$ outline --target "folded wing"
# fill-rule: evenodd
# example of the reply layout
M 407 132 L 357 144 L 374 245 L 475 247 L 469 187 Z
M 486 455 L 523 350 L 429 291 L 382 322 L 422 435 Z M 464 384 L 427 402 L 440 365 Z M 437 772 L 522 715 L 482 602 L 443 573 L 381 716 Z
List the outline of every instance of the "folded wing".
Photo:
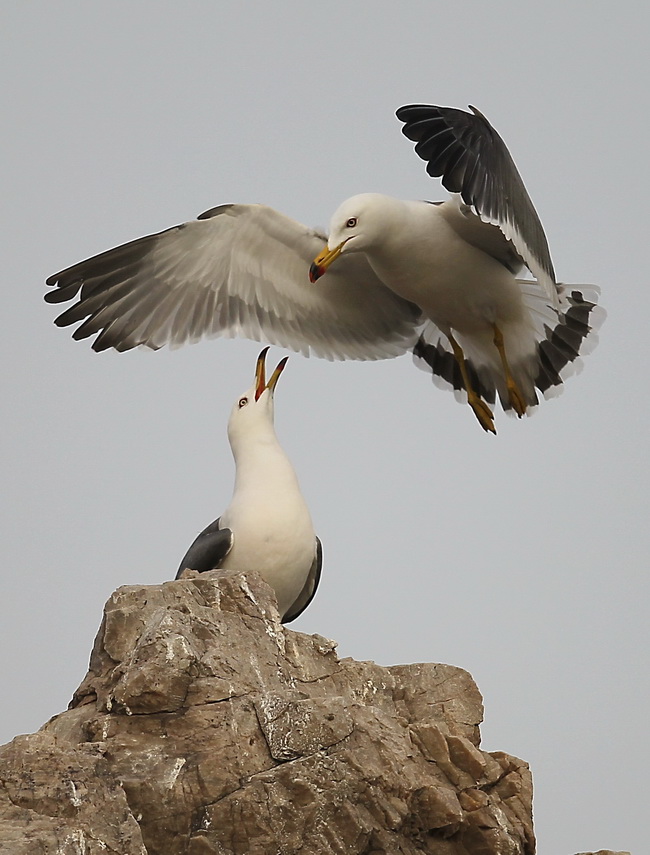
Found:
M 291 622 L 303 613 L 315 596 L 320 580 L 322 565 L 322 545 L 320 539 L 316 536 L 316 546 L 314 560 L 312 564 L 305 584 L 300 594 L 284 616 L 281 623 L 285 624 Z
M 217 519 L 203 530 L 194 540 L 180 563 L 175 579 L 181 578 L 183 571 L 189 569 L 200 573 L 207 572 L 219 568 L 232 547 L 233 543 L 232 531 L 227 528 L 220 528 L 220 519 Z

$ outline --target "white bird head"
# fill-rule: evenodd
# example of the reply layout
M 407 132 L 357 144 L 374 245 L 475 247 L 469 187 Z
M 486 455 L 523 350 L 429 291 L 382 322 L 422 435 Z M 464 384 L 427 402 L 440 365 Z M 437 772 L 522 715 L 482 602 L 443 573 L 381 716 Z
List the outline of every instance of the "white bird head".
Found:
M 228 434 L 231 445 L 242 437 L 253 435 L 269 427 L 273 430 L 273 401 L 275 386 L 289 358 L 285 356 L 277 366 L 267 383 L 265 377 L 265 360 L 269 347 L 265 347 L 257 359 L 254 384 L 244 393 L 238 397 L 232 409 L 228 424 Z
M 309 275 L 310 281 L 314 282 L 322 276 L 339 255 L 345 252 L 366 251 L 383 244 L 392 221 L 391 212 L 396 206 L 402 204 L 398 200 L 376 193 L 366 193 L 351 197 L 342 203 L 331 218 L 328 242 L 321 253 L 316 257 L 311 265 Z

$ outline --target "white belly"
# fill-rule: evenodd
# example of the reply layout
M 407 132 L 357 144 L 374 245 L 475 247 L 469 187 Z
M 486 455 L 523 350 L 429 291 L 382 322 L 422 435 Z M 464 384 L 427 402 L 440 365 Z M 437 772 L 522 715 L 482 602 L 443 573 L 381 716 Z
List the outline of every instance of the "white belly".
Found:
M 223 567 L 237 571 L 256 570 L 274 590 L 277 598 L 280 614 L 284 615 L 297 598 L 304 586 L 315 555 L 315 534 L 307 508 L 302 501 L 287 502 L 276 496 L 275 501 L 269 502 L 241 499 L 238 503 L 233 502 L 221 518 L 222 526 L 230 528 L 233 532 L 233 546 L 223 563 Z

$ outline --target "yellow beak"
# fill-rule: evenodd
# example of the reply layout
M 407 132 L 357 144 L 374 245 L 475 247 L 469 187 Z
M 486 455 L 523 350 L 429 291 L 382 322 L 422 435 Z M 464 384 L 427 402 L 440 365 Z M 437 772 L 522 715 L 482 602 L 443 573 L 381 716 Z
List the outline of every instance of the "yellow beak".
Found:
M 267 385 L 267 389 L 273 392 L 280 376 L 287 362 L 289 357 L 288 356 L 283 358 L 277 366 L 272 375 Z
M 309 272 L 309 278 L 312 283 L 316 282 L 326 271 L 333 262 L 340 254 L 345 244 L 345 240 L 332 250 L 326 245 L 319 255 L 315 258 L 310 267 Z
M 268 345 L 261 352 L 257 360 L 255 376 L 255 400 L 257 401 L 265 389 L 267 389 L 273 392 L 280 376 L 289 358 L 285 356 L 280 362 L 276 368 L 267 385 L 265 379 L 265 359 L 269 349 Z

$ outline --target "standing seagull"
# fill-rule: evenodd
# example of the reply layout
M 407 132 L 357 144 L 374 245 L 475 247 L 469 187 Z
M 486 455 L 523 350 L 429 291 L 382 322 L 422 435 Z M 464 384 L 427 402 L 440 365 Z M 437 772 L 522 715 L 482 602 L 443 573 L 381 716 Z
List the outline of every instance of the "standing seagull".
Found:
M 265 359 L 268 347 L 260 353 L 257 361 L 254 386 L 236 400 L 228 422 L 228 435 L 236 466 L 235 487 L 230 505 L 222 515 L 199 534 L 180 563 L 176 579 L 187 569 L 203 572 L 218 568 L 258 571 L 275 591 L 282 622 L 287 623 L 298 617 L 313 599 L 320 580 L 322 561 L 322 546 L 314 531 L 309 511 L 302 496 L 294 470 L 278 441 L 274 430 L 273 407 L 274 390 L 288 357 L 281 360 L 267 384 L 265 380 Z
M 453 198 L 439 203 L 404 201 L 377 194 L 358 195 L 344 202 L 331 219 L 329 239 L 265 206 L 232 204 L 213 208 L 193 221 L 115 248 L 59 272 L 46 281 L 58 289 L 45 296 L 49 303 L 80 299 L 55 320 L 60 327 L 82 322 L 72 335 L 77 340 L 97 334 L 92 349 L 176 346 L 208 336 L 244 336 L 330 359 L 384 359 L 412 351 L 417 363 L 468 401 L 484 430 L 495 432 L 492 407 L 498 393 L 503 408 L 521 416 L 538 403 L 537 391 L 552 395 L 596 339 L 593 333 L 605 315 L 595 304 L 597 289 L 557 284 L 543 228 L 504 142 L 480 112 L 411 104 L 396 112 L 431 176 L 439 176 Z M 518 278 L 525 265 L 535 279 Z M 315 288 L 308 285 L 327 272 Z

